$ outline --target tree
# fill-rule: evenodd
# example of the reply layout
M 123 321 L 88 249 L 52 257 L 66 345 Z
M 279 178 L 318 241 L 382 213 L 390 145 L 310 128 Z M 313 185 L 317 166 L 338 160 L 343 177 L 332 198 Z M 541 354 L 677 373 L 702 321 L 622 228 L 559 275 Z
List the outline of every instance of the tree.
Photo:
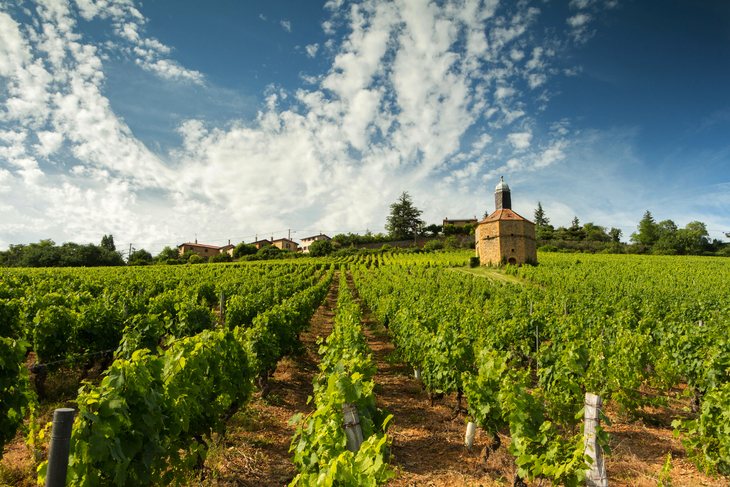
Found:
M 585 233 L 585 238 L 587 241 L 600 242 L 607 242 L 611 240 L 610 236 L 606 232 L 604 227 L 599 226 L 595 225 L 591 222 L 584 224 L 583 229 Z
M 116 251 L 116 248 L 114 242 L 113 235 L 104 235 L 102 238 L 100 246 L 105 249 L 111 251 Z
M 427 251 L 431 251 L 443 249 L 444 247 L 444 243 L 439 240 L 430 240 L 423 248 L 423 250 Z
M 633 233 L 631 236 L 631 241 L 642 244 L 646 246 L 652 246 L 657 241 L 659 234 L 658 226 L 655 221 L 650 212 L 647 210 L 642 218 L 642 219 L 637 227 L 639 233 Z
M 448 250 L 454 250 L 460 248 L 460 243 L 457 237 L 455 236 L 451 236 L 447 238 L 446 238 L 444 242 L 444 248 Z
M 309 255 L 313 257 L 322 257 L 328 255 L 334 251 L 334 247 L 330 241 L 322 240 L 315 240 L 309 248 Z
M 554 225 L 546 224 L 537 228 L 536 234 L 538 240 L 552 240 L 554 237 L 555 230 L 553 226 Z
M 239 245 L 234 248 L 233 253 L 234 258 L 238 259 L 246 255 L 250 255 L 255 254 L 258 250 L 255 245 L 250 244 L 246 244 L 242 241 Z
M 283 252 L 277 247 L 273 245 L 269 245 L 263 247 L 257 251 L 257 256 L 264 260 L 269 259 L 274 259 L 278 257 Z
M 572 220 L 571 227 L 576 228 L 580 226 L 580 222 L 577 216 L 574 216 L 574 219 Z
M 677 225 L 671 220 L 665 220 L 656 225 L 655 230 L 656 239 L 653 244 L 653 250 L 672 251 L 675 253 L 683 253 L 680 247 L 677 233 L 678 229 Z
M 687 224 L 685 228 L 677 231 L 677 235 L 681 249 L 680 253 L 693 254 L 698 254 L 708 249 L 711 244 L 708 237 L 709 235 L 705 223 L 697 221 L 694 221 Z
M 442 231 L 445 237 L 446 236 L 450 236 L 455 234 L 456 233 L 455 229 L 456 227 L 452 224 L 447 224 L 442 226 Z
M 614 243 L 620 243 L 620 239 L 622 235 L 622 230 L 612 227 L 610 231 L 609 232 L 609 236 L 611 237 L 611 241 Z
M 226 252 L 222 252 L 220 253 L 215 255 L 209 258 L 208 262 L 211 263 L 223 263 L 232 262 L 233 259 L 231 255 Z
M 549 220 L 546 216 L 540 201 L 538 201 L 538 205 L 534 212 L 535 223 L 538 228 L 541 227 L 549 225 Z
M 385 227 L 393 240 L 404 240 L 412 238 L 419 227 L 424 223 L 420 218 L 422 211 L 415 207 L 408 192 L 403 192 L 398 201 L 390 206 L 391 211 L 387 219 L 387 223 Z
M 428 232 L 434 237 L 436 236 L 443 231 L 443 229 L 442 225 L 432 224 L 427 226 L 422 229 L 426 232 Z
M 167 261 L 171 259 L 177 260 L 179 257 L 179 251 L 168 246 L 166 246 L 156 257 L 157 262 Z
M 130 256 L 128 261 L 128 265 L 145 265 L 150 263 L 153 259 L 151 253 L 143 249 L 139 250 L 135 250 Z

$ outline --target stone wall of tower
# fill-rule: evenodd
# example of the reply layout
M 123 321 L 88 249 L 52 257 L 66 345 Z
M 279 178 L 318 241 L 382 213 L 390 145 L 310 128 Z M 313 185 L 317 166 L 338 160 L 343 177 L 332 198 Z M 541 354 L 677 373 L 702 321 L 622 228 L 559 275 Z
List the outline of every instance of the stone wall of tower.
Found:
M 498 235 L 499 221 L 482 223 L 475 229 L 475 251 L 480 260 L 480 265 L 498 265 L 501 260 L 501 246 L 499 242 Z
M 529 221 L 521 220 L 499 220 L 480 224 L 475 231 L 476 243 L 476 254 L 480 259 L 481 265 L 498 265 L 504 260 L 515 265 L 520 265 L 528 262 L 537 263 L 535 225 Z

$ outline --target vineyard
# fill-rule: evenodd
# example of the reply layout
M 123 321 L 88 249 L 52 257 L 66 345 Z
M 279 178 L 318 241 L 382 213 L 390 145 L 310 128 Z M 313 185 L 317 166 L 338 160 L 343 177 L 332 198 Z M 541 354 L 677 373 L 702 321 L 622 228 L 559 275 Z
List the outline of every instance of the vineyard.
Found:
M 33 485 L 46 477 L 49 415 L 55 407 L 74 407 L 75 415 L 66 485 L 422 485 L 584 485 L 589 464 L 583 436 L 586 392 L 600 396 L 605 406 L 596 436 L 607 461 L 609 485 L 723 485 L 730 473 L 730 265 L 721 258 L 540 253 L 538 266 L 470 269 L 468 252 L 371 254 L 363 257 L 208 265 L 77 269 L 5 269 L 0 272 L 0 439 L 3 455 L 1 484 Z M 616 469 L 627 457 L 631 438 L 647 432 L 646 424 L 668 435 L 650 468 Z M 478 425 L 477 445 L 466 451 L 463 444 L 467 421 Z

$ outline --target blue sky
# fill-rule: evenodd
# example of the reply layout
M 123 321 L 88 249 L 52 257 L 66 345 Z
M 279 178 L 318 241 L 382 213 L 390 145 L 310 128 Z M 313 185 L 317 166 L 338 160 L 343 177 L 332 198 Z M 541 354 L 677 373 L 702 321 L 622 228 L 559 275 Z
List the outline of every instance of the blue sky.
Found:
M 389 205 L 408 190 L 427 222 L 482 215 L 493 210 L 493 190 L 501 175 L 512 186 L 514 210 L 530 219 L 539 200 L 554 225 L 569 225 L 572 219 L 621 228 L 627 239 L 645 211 L 683 226 L 694 220 L 704 221 L 715 239 L 730 231 L 730 8 L 727 1 L 549 0 L 512 2 L 484 1 L 241 1 L 0 0 L 0 247 L 41 240 L 98 242 L 104 234 L 113 234 L 118 245 L 152 250 L 193 240 L 216 245 L 291 234 L 296 239 L 320 233 L 382 232 Z

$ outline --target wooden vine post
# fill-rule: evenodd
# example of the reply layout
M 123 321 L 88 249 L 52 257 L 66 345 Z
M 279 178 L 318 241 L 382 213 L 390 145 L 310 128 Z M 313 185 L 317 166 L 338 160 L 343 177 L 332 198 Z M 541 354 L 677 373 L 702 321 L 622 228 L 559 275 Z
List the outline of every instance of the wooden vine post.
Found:
M 71 437 L 74 420 L 74 409 L 64 408 L 54 410 L 53 420 L 45 486 L 48 487 L 62 487 L 66 485 L 66 477 L 69 459 Z
M 465 439 L 465 446 L 467 450 L 473 447 L 476 430 L 477 424 L 472 422 L 468 422 L 466 430 Z
M 585 400 L 584 435 L 584 453 L 589 456 L 593 460 L 591 468 L 586 470 L 586 485 L 589 487 L 608 487 L 608 482 L 603 454 L 596 435 L 596 427 L 600 426 L 600 415 L 602 403 L 601 397 L 591 393 L 586 393 Z
M 352 403 L 343 403 L 342 408 L 344 419 L 344 425 L 347 442 L 347 450 L 354 453 L 358 452 L 363 442 L 363 436 L 356 404 Z
M 220 296 L 220 312 L 221 322 L 225 324 L 225 295 L 224 291 L 221 291 Z

